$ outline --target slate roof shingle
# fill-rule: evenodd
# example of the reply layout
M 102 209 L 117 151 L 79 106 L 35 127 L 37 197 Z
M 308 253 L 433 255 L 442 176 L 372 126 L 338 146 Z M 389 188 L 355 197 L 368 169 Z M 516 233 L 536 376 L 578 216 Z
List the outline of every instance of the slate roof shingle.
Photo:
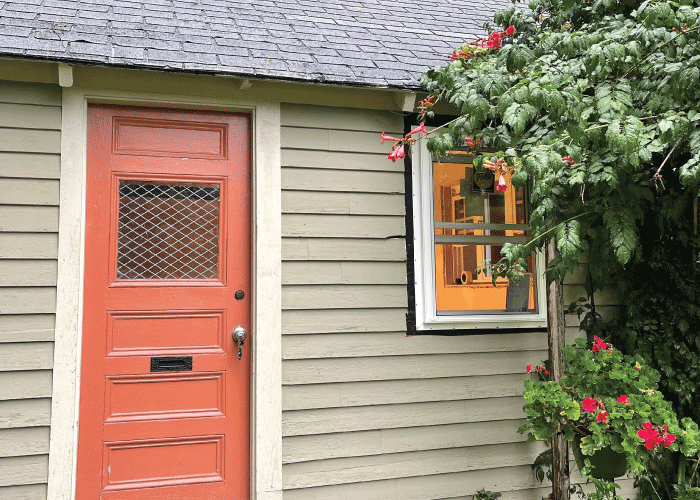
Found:
M 492 11 L 512 4 L 509 0 L 423 0 L 419 3 L 401 0 L 0 0 L 0 56 L 61 61 L 73 63 L 188 72 L 197 72 L 320 83 L 418 89 L 420 74 L 429 68 L 446 62 L 454 47 L 483 34 L 482 24 L 491 19 Z

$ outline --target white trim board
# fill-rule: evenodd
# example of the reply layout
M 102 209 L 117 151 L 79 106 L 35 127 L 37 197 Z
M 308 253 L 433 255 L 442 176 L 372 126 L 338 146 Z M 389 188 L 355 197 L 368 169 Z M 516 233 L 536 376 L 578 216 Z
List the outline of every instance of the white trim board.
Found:
M 281 287 L 281 169 L 280 102 L 252 102 L 241 103 L 225 99 L 116 91 L 94 90 L 72 87 L 63 88 L 62 112 L 59 238 L 55 349 L 54 360 L 48 488 L 47 498 L 54 500 L 75 500 L 82 324 L 85 231 L 85 200 L 88 102 L 107 102 L 167 107 L 181 107 L 205 110 L 212 109 L 250 112 L 252 119 L 252 201 L 253 275 L 251 419 L 251 500 L 282 500 Z

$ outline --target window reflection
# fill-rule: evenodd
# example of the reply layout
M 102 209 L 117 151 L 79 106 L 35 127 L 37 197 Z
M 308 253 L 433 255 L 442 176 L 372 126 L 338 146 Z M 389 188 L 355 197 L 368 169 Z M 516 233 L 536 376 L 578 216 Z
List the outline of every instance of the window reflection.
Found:
M 498 261 L 501 257 L 501 250 L 505 242 L 524 243 L 527 239 L 527 197 L 524 187 L 516 191 L 511 185 L 509 176 L 505 177 L 509 187 L 505 192 L 496 191 L 493 173 L 487 169 L 480 171 L 473 168 L 470 155 L 453 153 L 433 163 L 435 262 L 437 315 L 480 313 L 537 313 L 536 273 L 534 253 L 527 260 L 528 273 L 519 283 L 510 283 L 504 278 L 498 278 L 494 288 L 490 273 L 476 275 L 476 269 L 485 260 Z

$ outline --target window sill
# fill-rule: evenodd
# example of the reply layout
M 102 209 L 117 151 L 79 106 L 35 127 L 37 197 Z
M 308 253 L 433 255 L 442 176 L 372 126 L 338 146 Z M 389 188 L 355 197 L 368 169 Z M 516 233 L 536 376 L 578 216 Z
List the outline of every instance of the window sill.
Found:
M 496 314 L 475 314 L 468 319 L 463 316 L 437 316 L 429 320 L 416 325 L 416 333 L 446 330 L 498 330 L 505 329 L 512 330 L 535 329 L 547 328 L 547 319 L 538 313 L 500 312 Z

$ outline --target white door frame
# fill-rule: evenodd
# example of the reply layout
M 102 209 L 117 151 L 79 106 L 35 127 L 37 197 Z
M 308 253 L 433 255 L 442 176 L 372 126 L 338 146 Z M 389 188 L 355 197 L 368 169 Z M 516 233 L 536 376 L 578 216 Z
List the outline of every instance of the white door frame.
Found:
M 85 229 L 85 200 L 87 133 L 87 107 L 89 102 L 106 102 L 133 105 L 247 112 L 251 114 L 252 142 L 252 293 L 251 434 L 251 500 L 282 500 L 281 310 L 281 181 L 280 102 L 240 101 L 212 98 L 95 89 L 63 88 L 62 108 L 60 196 L 57 298 L 48 487 L 48 498 L 55 500 L 75 500 L 82 330 Z

